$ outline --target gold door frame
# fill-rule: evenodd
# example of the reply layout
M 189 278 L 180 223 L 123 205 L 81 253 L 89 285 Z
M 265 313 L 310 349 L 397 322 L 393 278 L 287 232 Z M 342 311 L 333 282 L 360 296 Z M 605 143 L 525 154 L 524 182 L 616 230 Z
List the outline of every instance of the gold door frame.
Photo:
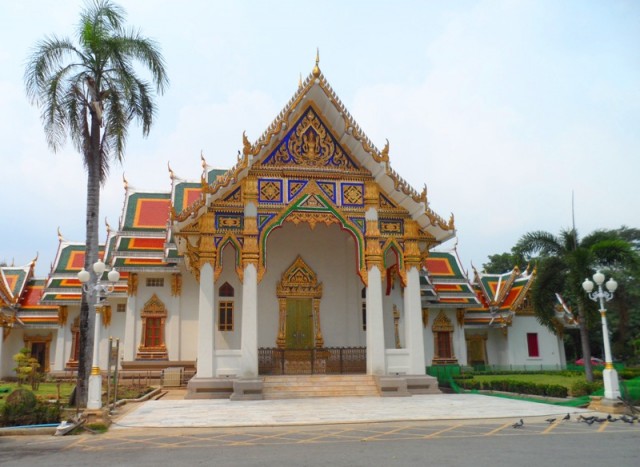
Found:
M 299 254 L 296 259 L 292 264 L 283 274 L 279 283 L 278 281 L 276 290 L 279 306 L 279 319 L 278 334 L 276 342 L 278 348 L 283 350 L 286 346 L 286 324 L 287 302 L 287 298 L 312 298 L 312 304 L 313 323 L 314 333 L 314 348 L 323 348 L 324 342 L 320 322 L 320 300 L 322 296 L 322 283 L 318 283 L 316 274 L 304 261 Z

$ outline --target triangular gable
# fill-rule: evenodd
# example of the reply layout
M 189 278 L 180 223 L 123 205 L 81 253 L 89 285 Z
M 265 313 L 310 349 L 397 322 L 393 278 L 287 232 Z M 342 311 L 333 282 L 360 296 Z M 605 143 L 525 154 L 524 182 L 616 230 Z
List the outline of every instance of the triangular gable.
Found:
M 312 105 L 309 105 L 293 126 L 275 148 L 264 159 L 260 165 L 268 168 L 279 167 L 295 168 L 302 167 L 307 168 L 332 169 L 348 172 L 360 170 L 358 164 L 350 157 L 348 153 L 339 143 L 329 128 L 322 120 Z

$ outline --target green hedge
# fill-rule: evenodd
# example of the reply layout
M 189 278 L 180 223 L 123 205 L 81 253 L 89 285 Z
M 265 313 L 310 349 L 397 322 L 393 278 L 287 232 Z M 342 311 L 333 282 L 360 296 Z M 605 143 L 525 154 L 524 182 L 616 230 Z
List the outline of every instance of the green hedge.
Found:
M 568 397 L 568 391 L 566 387 L 560 385 L 548 384 L 539 384 L 528 382 L 519 381 L 504 379 L 506 380 L 494 380 L 481 382 L 479 381 L 464 379 L 455 379 L 456 384 L 465 389 L 488 390 L 516 393 L 533 395 L 564 398 Z

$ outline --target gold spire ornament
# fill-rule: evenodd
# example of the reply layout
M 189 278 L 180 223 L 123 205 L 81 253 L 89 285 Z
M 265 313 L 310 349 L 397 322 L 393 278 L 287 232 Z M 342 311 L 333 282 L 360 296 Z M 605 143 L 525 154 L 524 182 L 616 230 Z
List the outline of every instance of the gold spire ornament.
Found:
M 316 58 L 315 63 L 315 65 L 312 72 L 313 76 L 317 78 L 320 74 L 319 61 L 319 48 L 317 48 Z

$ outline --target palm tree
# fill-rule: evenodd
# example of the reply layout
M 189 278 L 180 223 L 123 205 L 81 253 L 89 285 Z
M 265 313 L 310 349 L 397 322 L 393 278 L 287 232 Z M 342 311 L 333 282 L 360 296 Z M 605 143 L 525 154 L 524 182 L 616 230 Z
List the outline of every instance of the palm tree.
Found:
M 108 0 L 94 0 L 82 10 L 77 30 L 77 42 L 50 35 L 36 45 L 26 67 L 25 80 L 27 95 L 40 109 L 48 146 L 55 152 L 61 149 L 68 135 L 82 156 L 87 172 L 86 237 L 85 269 L 92 272 L 91 283 L 95 283 L 96 278 L 90 266 L 97 261 L 99 244 L 98 228 L 100 187 L 106 180 L 112 159 L 123 160 L 129 123 L 135 120 L 141 124 L 144 137 L 149 133 L 155 113 L 154 92 L 162 93 L 168 84 L 164 61 L 156 43 L 137 32 L 124 30 L 125 10 Z M 93 349 L 94 296 L 83 294 L 80 316 L 80 347 L 77 396 L 78 406 L 86 406 L 88 380 Z M 141 69 L 149 72 L 152 83 L 140 78 L 137 73 Z
M 637 258 L 631 244 L 613 231 L 597 230 L 579 241 L 576 229 L 562 230 L 558 237 L 547 232 L 537 231 L 524 234 L 514 248 L 514 252 L 529 258 L 536 255 L 538 260 L 536 281 L 532 289 L 532 299 L 534 308 L 540 320 L 547 325 L 551 325 L 556 301 L 555 293 L 561 293 L 577 305 L 581 345 L 587 381 L 593 382 L 593 372 L 591 366 L 591 352 L 588 333 L 590 312 L 595 311 L 595 306 L 588 299 L 581 286 L 584 279 L 591 276 L 596 268 L 613 267 L 637 264 Z

